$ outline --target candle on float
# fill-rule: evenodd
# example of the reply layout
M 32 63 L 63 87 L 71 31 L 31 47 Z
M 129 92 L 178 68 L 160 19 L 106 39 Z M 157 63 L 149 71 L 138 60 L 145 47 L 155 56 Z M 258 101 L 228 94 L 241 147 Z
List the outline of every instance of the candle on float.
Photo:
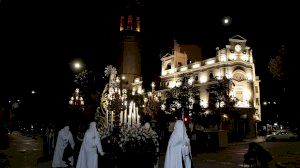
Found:
M 135 112 L 136 110 L 136 120 L 137 126 L 139 124 L 138 121 L 139 120 L 138 115 L 139 117 L 138 112 L 138 108 L 137 106 Z
M 133 111 L 132 118 L 132 124 L 136 124 L 136 114 L 135 107 L 135 103 L 133 103 L 133 108 L 132 106 Z
M 131 115 L 128 115 L 128 127 L 132 126 L 131 125 Z
M 140 115 L 138 115 L 137 118 L 137 125 L 140 126 Z
M 113 110 L 111 113 L 111 124 L 113 127 L 114 114 Z
M 124 124 L 128 123 L 127 122 L 127 109 L 125 109 L 124 112 Z
M 108 111 L 106 109 L 106 124 L 108 128 L 109 122 Z
M 122 125 L 123 119 L 123 111 L 121 111 L 120 116 L 120 125 Z

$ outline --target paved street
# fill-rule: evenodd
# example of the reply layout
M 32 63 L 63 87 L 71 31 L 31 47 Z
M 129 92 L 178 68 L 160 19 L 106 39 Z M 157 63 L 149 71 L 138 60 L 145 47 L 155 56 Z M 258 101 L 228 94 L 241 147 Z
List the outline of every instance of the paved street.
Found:
M 257 139 L 249 140 L 244 142 L 228 144 L 230 145 L 227 148 L 221 149 L 217 152 L 213 153 L 203 153 L 193 154 L 193 161 L 196 168 L 208 167 L 219 168 L 233 168 L 242 167 L 243 159 L 244 154 L 247 152 L 249 142 L 254 141 L 258 142 L 273 155 L 273 159 L 270 164 L 270 168 L 276 167 L 274 163 L 280 162 L 288 168 L 300 167 L 300 141 L 294 142 L 265 142 L 260 138 Z M 38 163 L 38 158 L 42 157 L 42 143 L 41 139 L 34 140 L 30 137 L 22 136 L 18 133 L 14 133 L 10 135 L 10 145 L 9 149 L 0 151 L 8 156 L 12 168 L 51 168 L 51 161 Z M 163 168 L 164 159 L 164 155 L 162 152 L 159 163 L 159 168 Z
M 229 144 L 228 148 L 222 149 L 215 153 L 205 153 L 193 154 L 193 161 L 195 168 L 203 168 L 201 167 L 210 168 L 210 167 L 217 168 L 232 168 L 243 167 L 243 155 L 247 152 L 248 148 L 248 144 L 250 141 L 246 142 L 235 143 Z M 270 168 L 276 168 L 275 164 L 279 162 L 287 168 L 291 168 L 300 167 L 300 141 L 294 142 L 266 142 L 261 139 L 255 139 L 251 141 L 257 142 L 267 150 L 270 152 L 274 159 L 269 163 Z M 162 155 L 160 161 L 160 168 L 163 168 L 164 159 L 164 155 Z
M 0 150 L 0 153 L 4 153 L 8 158 L 10 162 L 11 168 L 33 168 L 37 167 L 37 161 L 42 155 L 42 140 L 38 138 L 37 140 L 33 139 L 33 138 L 20 135 L 20 133 L 16 132 L 14 132 L 9 135 L 9 148 L 6 150 Z

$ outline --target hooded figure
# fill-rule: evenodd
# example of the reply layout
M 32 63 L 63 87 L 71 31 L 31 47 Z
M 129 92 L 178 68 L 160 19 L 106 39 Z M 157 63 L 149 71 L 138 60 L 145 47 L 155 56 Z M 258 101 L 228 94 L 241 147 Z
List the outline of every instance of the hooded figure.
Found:
M 71 146 L 74 149 L 75 144 L 73 138 L 72 134 L 69 129 L 69 126 L 66 126 L 58 132 L 58 135 L 56 144 L 53 157 L 52 167 L 67 167 L 67 164 L 62 160 L 63 158 L 64 150 L 68 144 L 69 142 Z M 74 156 L 68 158 L 69 162 L 70 160 L 70 165 L 73 165 L 73 157 Z
M 95 122 L 91 122 L 89 128 L 86 132 L 84 136 L 84 138 L 81 147 L 77 163 L 76 168 L 98 168 L 98 156 L 97 152 L 101 154 L 102 155 L 104 155 L 104 153 L 102 149 L 100 137 L 96 127 L 96 123 Z
M 183 166 L 186 168 L 191 168 L 191 152 L 190 141 L 187 135 L 185 126 L 182 120 L 177 120 L 175 124 L 174 130 L 169 140 L 166 155 L 164 164 L 164 168 L 183 168 Z

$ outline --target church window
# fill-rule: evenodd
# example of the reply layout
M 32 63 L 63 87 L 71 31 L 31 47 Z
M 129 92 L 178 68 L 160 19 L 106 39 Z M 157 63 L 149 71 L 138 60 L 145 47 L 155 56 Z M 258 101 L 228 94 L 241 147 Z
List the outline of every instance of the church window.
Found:
M 239 101 L 243 101 L 243 91 L 236 91 L 236 97 Z
M 258 93 L 258 86 L 255 86 L 255 92 Z
M 233 79 L 240 82 L 241 81 L 245 80 L 246 79 L 244 75 L 245 74 L 240 73 L 236 73 L 233 75 Z
M 195 75 L 195 82 L 198 82 L 198 75 Z
M 140 17 L 136 17 L 136 31 L 139 32 L 140 32 Z
M 212 72 L 210 72 L 209 77 L 210 80 L 214 80 L 214 76 Z
M 171 63 L 168 63 L 166 69 L 167 70 L 171 69 Z
M 133 17 L 134 16 L 130 15 L 128 17 L 128 23 L 127 21 L 128 25 L 127 23 L 127 29 L 132 30 L 133 28 Z
M 120 31 L 123 31 L 124 29 L 124 16 L 121 16 L 120 21 Z

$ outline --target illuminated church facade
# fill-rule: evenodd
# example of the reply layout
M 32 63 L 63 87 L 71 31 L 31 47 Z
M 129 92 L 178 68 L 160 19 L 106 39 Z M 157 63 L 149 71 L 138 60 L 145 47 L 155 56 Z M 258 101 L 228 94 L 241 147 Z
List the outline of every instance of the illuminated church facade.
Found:
M 164 89 L 173 88 L 181 84 L 181 78 L 184 76 L 188 76 L 189 80 L 193 81 L 193 85 L 199 88 L 200 104 L 203 108 L 207 108 L 209 103 L 209 96 L 208 87 L 215 83 L 215 80 L 220 80 L 224 77 L 231 80 L 234 84 L 229 95 L 237 99 L 236 108 L 246 111 L 249 109 L 254 109 L 254 112 L 250 114 L 245 114 L 241 113 L 241 116 L 248 118 L 252 121 L 256 122 L 261 120 L 261 114 L 259 78 L 255 72 L 255 65 L 253 60 L 252 49 L 246 45 L 246 39 L 238 35 L 237 35 L 229 39 L 229 44 L 223 49 L 216 48 L 216 56 L 205 60 L 193 62 L 189 61 L 189 55 L 182 51 L 180 46 L 175 40 L 174 45 L 173 53 L 165 55 L 161 59 L 162 66 L 161 67 L 161 87 Z

